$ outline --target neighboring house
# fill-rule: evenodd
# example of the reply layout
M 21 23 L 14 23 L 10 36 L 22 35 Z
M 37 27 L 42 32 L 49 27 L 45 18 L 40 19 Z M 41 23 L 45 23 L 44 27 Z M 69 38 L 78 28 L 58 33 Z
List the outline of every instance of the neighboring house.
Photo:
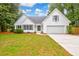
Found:
M 15 29 L 20 28 L 21 28 L 25 31 L 23 32 L 33 32 L 42 33 L 40 32 L 45 33 L 67 33 L 67 26 L 69 26 L 70 21 L 56 8 L 51 12 L 52 13 L 47 16 L 27 16 L 23 14 L 16 22 L 14 25 L 15 25 Z

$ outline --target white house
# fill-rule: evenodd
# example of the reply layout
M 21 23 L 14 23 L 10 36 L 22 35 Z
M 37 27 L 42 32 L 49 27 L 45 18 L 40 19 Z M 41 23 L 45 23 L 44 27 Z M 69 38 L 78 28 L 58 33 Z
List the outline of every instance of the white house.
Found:
M 47 33 L 67 33 L 67 26 L 68 26 L 70 22 L 60 11 L 56 8 L 51 12 L 52 13 L 47 16 L 27 16 L 23 14 L 15 23 L 14 26 L 15 24 L 15 29 L 20 28 L 22 28 L 24 32 L 33 32 L 42 33 L 40 32 Z

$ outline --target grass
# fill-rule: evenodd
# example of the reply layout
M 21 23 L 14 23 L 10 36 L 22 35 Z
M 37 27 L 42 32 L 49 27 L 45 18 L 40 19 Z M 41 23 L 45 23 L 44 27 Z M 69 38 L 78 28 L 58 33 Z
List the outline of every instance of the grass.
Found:
M 68 56 L 72 55 L 70 54 L 63 48 L 59 45 L 53 40 L 48 36 L 47 35 L 43 35 L 31 34 L 0 34 L 0 56 Z

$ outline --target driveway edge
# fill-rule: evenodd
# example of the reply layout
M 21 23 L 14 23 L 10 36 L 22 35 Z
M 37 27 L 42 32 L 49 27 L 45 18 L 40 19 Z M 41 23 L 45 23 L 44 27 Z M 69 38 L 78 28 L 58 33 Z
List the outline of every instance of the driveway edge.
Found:
M 74 56 L 76 55 L 72 52 L 60 42 L 57 40 L 55 39 L 58 39 L 53 36 L 49 34 L 47 35 L 50 37 L 55 41 L 62 47 L 67 51 L 73 56 Z

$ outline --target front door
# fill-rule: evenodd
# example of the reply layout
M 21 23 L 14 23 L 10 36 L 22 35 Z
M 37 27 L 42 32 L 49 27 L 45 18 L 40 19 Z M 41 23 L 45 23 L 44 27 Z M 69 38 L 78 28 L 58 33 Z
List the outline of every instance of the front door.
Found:
M 37 27 L 37 32 L 41 32 L 41 26 L 39 24 Z

